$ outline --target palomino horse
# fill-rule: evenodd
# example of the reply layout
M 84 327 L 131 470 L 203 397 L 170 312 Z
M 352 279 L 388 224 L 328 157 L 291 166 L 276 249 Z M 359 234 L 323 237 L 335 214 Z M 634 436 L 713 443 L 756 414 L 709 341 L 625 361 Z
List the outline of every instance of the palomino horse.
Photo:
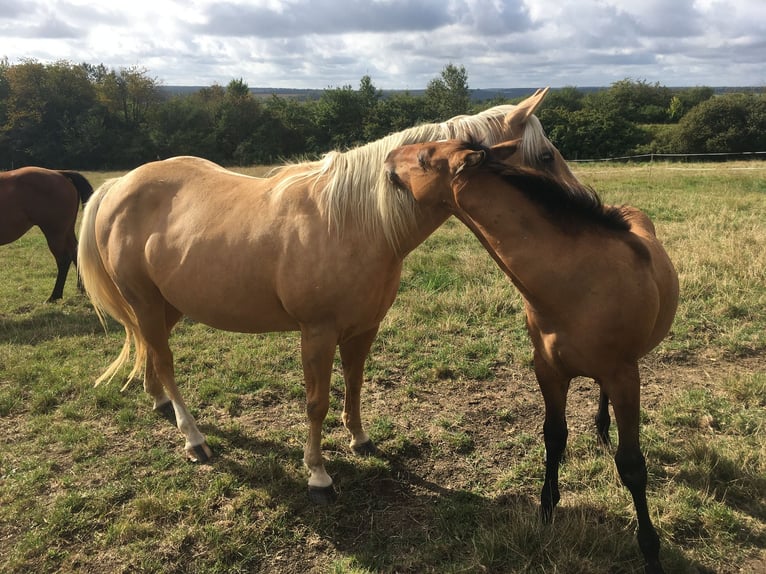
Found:
M 648 217 L 634 207 L 604 207 L 595 193 L 572 180 L 553 177 L 550 173 L 511 165 L 520 142 L 514 140 L 488 149 L 454 140 L 446 142 L 417 144 L 403 147 L 390 153 L 385 166 L 393 183 L 410 193 L 424 209 L 443 204 L 468 226 L 519 290 L 524 300 L 528 330 L 534 346 L 534 369 L 545 403 L 544 436 L 547 456 L 540 510 L 547 521 L 559 499 L 558 469 L 568 435 L 564 408 L 571 379 L 578 376 L 593 377 L 602 389 L 602 406 L 608 396 L 614 410 L 620 440 L 614 460 L 622 480 L 631 493 L 638 516 L 638 542 L 650 573 L 662 572 L 659 556 L 659 539 L 649 517 L 646 495 L 647 469 L 639 444 L 639 418 L 640 388 L 638 360 L 660 343 L 671 327 L 678 301 L 678 276 Z
M 48 246 L 56 261 L 58 271 L 56 281 L 48 302 L 61 299 L 70 264 L 76 264 L 77 246 L 75 227 L 79 204 L 85 204 L 94 191 L 84 176 L 74 171 L 55 171 L 37 167 L 25 167 L 16 170 L 0 173 L 0 245 L 10 243 L 20 238 L 33 226 L 38 226 L 46 238 Z
M 201 158 L 182 157 L 145 164 L 120 178 L 104 183 L 88 204 L 83 219 L 79 251 L 80 275 L 100 317 L 107 311 L 125 327 L 126 339 L 121 353 L 96 383 L 112 378 L 129 357 L 131 345 L 135 345 L 135 360 L 128 380 L 144 371 L 144 390 L 154 398 L 154 409 L 173 417 L 185 438 L 185 451 L 192 460 L 207 460 L 212 454 L 176 386 L 172 355 L 168 341 L 172 328 L 184 315 L 215 328 L 239 332 L 300 331 L 309 428 L 303 459 L 309 471 L 309 493 L 314 502 L 329 502 L 334 496 L 331 477 L 325 471 L 321 448 L 321 426 L 328 410 L 331 370 L 337 346 L 340 350 L 345 387 L 342 421 L 351 435 L 351 449 L 362 454 L 376 451 L 360 420 L 360 394 L 364 364 L 378 328 L 397 293 L 403 259 L 451 215 L 445 208 L 419 209 L 410 195 L 396 191 L 387 179 L 382 164 L 389 151 L 406 143 L 466 136 L 488 144 L 523 135 L 532 144 L 545 138 L 533 111 L 546 93 L 541 90 L 517 106 L 499 106 L 473 116 L 462 116 L 445 122 L 412 128 L 344 153 L 332 152 L 321 161 L 289 165 L 265 179 L 237 175 Z

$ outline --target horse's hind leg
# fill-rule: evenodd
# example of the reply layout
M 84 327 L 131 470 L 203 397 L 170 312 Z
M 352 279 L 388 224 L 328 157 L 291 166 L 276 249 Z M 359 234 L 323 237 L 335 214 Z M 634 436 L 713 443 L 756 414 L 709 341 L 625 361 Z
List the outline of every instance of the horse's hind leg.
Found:
M 76 262 L 77 243 L 74 231 L 74 222 L 72 222 L 72 229 L 70 233 L 64 235 L 62 230 L 57 230 L 46 228 L 45 236 L 49 249 L 54 257 L 57 267 L 57 276 L 52 293 L 47 302 L 51 302 L 63 298 L 63 292 L 70 265 Z
M 541 514 L 544 521 L 550 521 L 554 509 L 560 498 L 558 480 L 559 467 L 566 445 L 568 434 L 565 412 L 567 395 L 570 382 L 570 378 L 559 373 L 550 367 L 540 355 L 535 351 L 534 363 L 536 376 L 545 404 L 545 420 L 543 428 L 546 453 L 545 478 L 541 494 Z
M 144 391 L 151 396 L 153 400 L 153 410 L 176 427 L 178 423 L 172 401 L 166 394 L 165 389 L 154 368 L 154 360 L 147 355 L 144 380 Z M 168 338 L 172 329 L 181 317 L 181 313 L 166 304 L 166 330 Z
M 647 479 L 647 469 L 644 457 L 640 449 L 639 435 L 640 385 L 638 366 L 634 364 L 626 367 L 615 375 L 614 380 L 604 380 L 607 393 L 611 400 L 618 428 L 619 443 L 615 457 L 615 462 L 623 484 L 629 489 L 636 509 L 638 524 L 638 544 L 646 562 L 646 572 L 652 574 L 660 574 L 664 571 L 659 560 L 660 541 L 649 515 L 646 493 Z
M 205 462 L 212 456 L 212 452 L 207 445 L 204 435 L 200 432 L 176 385 L 174 371 L 173 356 L 168 343 L 169 332 L 172 325 L 168 323 L 168 310 L 167 305 L 158 293 L 149 304 L 133 305 L 142 335 L 147 347 L 147 377 L 145 381 L 145 389 L 156 399 L 161 401 L 160 384 L 171 401 L 177 427 L 185 437 L 185 451 L 188 458 L 193 461 Z
M 342 418 L 345 427 L 351 434 L 350 447 L 354 453 L 362 455 L 371 455 L 376 453 L 377 449 L 363 428 L 361 417 L 360 395 L 363 382 L 364 365 L 378 330 L 377 327 L 341 343 L 340 349 L 345 385 L 345 394 Z
M 595 423 L 597 432 L 597 436 L 600 443 L 605 446 L 609 446 L 611 443 L 609 432 L 611 422 L 609 412 L 609 398 L 605 391 L 601 388 L 599 396 L 599 405 L 598 410 L 595 416 Z M 599 387 L 601 384 L 599 380 Z
M 53 290 L 47 302 L 52 302 L 62 298 L 63 296 L 63 291 L 70 265 L 72 260 L 67 253 L 59 253 L 54 255 L 57 267 L 57 275 Z

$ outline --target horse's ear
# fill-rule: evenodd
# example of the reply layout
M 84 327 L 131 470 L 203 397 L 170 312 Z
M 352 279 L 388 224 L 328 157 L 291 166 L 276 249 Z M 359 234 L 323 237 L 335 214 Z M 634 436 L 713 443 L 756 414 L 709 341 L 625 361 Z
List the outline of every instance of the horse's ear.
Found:
M 490 152 L 492 159 L 501 162 L 505 161 L 516 153 L 520 147 L 521 139 L 516 139 L 504 142 L 503 142 L 491 147 Z
M 539 89 L 531 96 L 521 102 L 510 112 L 506 116 L 504 120 L 505 125 L 510 129 L 510 133 L 517 136 L 521 134 L 529 116 L 531 116 L 539 105 L 540 105 L 547 94 L 550 88 L 547 87 L 543 89 Z
M 462 158 L 455 172 L 455 175 L 459 174 L 467 168 L 471 168 L 480 165 L 484 160 L 486 156 L 486 152 L 483 150 L 476 151 L 472 151 L 465 154 Z

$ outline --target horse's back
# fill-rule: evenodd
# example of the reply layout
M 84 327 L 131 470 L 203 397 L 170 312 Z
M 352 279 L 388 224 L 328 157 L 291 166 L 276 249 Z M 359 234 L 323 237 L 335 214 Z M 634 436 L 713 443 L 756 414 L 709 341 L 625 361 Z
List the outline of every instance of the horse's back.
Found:
M 272 202 L 267 181 L 237 174 L 204 159 L 185 156 L 145 164 L 126 174 L 110 185 L 100 202 L 94 228 L 101 254 L 110 269 L 130 282 L 133 290 L 148 294 L 158 289 L 167 301 L 185 315 L 216 328 L 234 331 L 271 331 L 296 329 L 296 322 L 285 311 L 300 274 L 310 277 L 315 267 L 307 267 L 308 261 L 298 261 L 296 253 L 311 251 L 310 260 L 315 261 L 322 247 L 322 234 L 326 234 L 326 224 L 315 217 L 316 211 L 298 201 Z
M 0 174 L 0 244 L 10 243 L 20 237 L 33 226 L 39 226 L 45 234 L 74 233 L 74 227 L 79 207 L 79 198 L 77 190 L 67 178 L 55 171 L 44 168 L 31 166 L 13 170 Z

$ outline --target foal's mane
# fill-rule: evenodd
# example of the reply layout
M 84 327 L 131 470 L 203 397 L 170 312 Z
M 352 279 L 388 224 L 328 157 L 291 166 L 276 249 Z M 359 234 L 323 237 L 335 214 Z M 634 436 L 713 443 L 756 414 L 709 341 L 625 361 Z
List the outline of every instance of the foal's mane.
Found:
M 373 142 L 344 152 L 335 151 L 327 153 L 322 160 L 287 166 L 291 171 L 303 167 L 282 179 L 274 191 L 279 194 L 295 184 L 306 184 L 317 194 L 330 228 L 340 232 L 347 223 L 351 222 L 372 235 L 382 234 L 393 248 L 397 249 L 403 239 L 414 227 L 418 207 L 411 194 L 404 193 L 389 181 L 383 168 L 385 158 L 390 151 L 402 145 L 455 138 L 476 140 L 487 146 L 511 138 L 503 119 L 516 107 L 512 105 L 499 105 L 474 115 L 457 116 L 441 123 L 424 124 L 395 133 Z M 534 143 L 536 128 L 542 136 L 542 128 L 538 122 L 527 123 L 524 136 Z
M 498 176 L 504 181 L 518 189 L 530 200 L 542 206 L 545 212 L 557 221 L 563 223 L 578 221 L 620 231 L 627 231 L 631 229 L 631 224 L 625 217 L 622 209 L 614 206 L 605 206 L 594 189 L 583 184 L 565 182 L 538 168 L 508 164 L 491 158 L 491 152 L 483 146 L 467 143 L 465 149 L 486 149 L 489 159 L 477 169 L 485 169 Z

